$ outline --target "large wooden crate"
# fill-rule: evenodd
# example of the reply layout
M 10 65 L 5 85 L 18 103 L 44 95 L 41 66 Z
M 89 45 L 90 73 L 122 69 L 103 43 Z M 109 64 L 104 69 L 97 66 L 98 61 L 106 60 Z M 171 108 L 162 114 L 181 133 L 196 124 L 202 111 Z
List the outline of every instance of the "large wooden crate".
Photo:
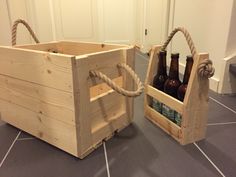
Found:
M 196 50 L 189 35 L 185 29 L 181 28 L 176 28 L 170 35 L 169 39 L 167 41 L 163 46 L 159 45 L 153 46 L 150 57 L 145 84 L 144 108 L 145 116 L 148 119 L 163 130 L 170 135 L 182 145 L 188 144 L 205 138 L 208 114 L 208 102 L 209 98 L 208 94 L 209 88 L 209 79 L 203 75 L 202 77 L 201 74 L 207 74 L 212 76 L 214 74 L 214 70 L 209 59 L 209 55 L 206 53 L 196 53 Z M 194 62 L 185 96 L 184 101 L 182 102 L 157 89 L 153 87 L 153 79 L 157 71 L 158 55 L 159 51 L 167 46 L 174 34 L 179 31 L 183 32 L 186 38 L 189 45 L 190 45 L 190 49 L 194 58 Z M 177 112 L 182 116 L 182 121 L 181 126 L 179 126 L 167 118 L 163 115 L 152 108 L 152 100 L 155 99 L 162 103 L 166 105 Z M 209 67 L 210 71 L 205 70 Z
M 110 77 L 116 84 L 125 89 L 130 90 L 135 89 L 133 80 L 127 73 L 117 67 L 117 64 L 124 63 L 134 68 L 134 46 L 72 42 L 64 41 L 56 42 L 10 47 L 0 46 L 0 110 L 2 120 L 31 134 L 73 155 L 82 158 L 102 143 L 103 140 L 109 138 L 117 131 L 121 130 L 132 122 L 133 116 L 133 98 L 124 96 L 119 94 L 102 81 L 95 77 L 92 77 L 90 71 L 93 70 L 99 71 Z

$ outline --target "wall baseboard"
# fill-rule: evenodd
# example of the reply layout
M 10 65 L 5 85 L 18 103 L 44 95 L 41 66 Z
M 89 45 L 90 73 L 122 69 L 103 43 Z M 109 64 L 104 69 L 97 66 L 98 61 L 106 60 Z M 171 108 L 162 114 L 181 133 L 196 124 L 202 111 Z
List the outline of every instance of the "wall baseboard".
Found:
M 225 94 L 231 94 L 236 93 L 236 78 L 233 74 L 229 72 L 229 65 L 232 63 L 236 63 L 236 53 L 223 59 L 222 69 L 223 68 L 221 75 L 219 86 L 218 93 Z

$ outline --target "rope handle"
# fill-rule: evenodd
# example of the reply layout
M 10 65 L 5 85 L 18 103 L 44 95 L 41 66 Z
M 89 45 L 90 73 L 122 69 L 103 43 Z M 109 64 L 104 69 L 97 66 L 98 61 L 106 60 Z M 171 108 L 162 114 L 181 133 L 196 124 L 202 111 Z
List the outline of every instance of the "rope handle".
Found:
M 19 24 L 21 23 L 22 24 L 26 27 L 32 37 L 36 43 L 39 43 L 39 41 L 32 29 L 27 22 L 21 19 L 19 19 L 15 21 L 12 27 L 12 46 L 15 46 L 16 44 L 17 29 L 18 25 Z
M 141 83 L 140 79 L 131 67 L 123 63 L 119 63 L 118 65 L 117 63 L 117 67 L 122 68 L 128 73 L 129 73 L 132 78 L 137 86 L 137 90 L 133 91 L 129 91 L 124 89 L 119 86 L 107 76 L 101 72 L 99 71 L 94 70 L 90 71 L 90 75 L 94 77 L 97 77 L 102 80 L 109 86 L 114 90 L 120 94 L 129 97 L 135 97 L 141 95 L 141 92 L 142 94 L 144 88 L 142 82 Z
M 174 36 L 178 31 L 182 32 L 185 37 L 186 40 L 189 47 L 194 60 L 196 59 L 197 55 L 196 47 L 195 46 L 191 37 L 189 33 L 186 29 L 182 27 L 177 27 L 179 28 L 176 28 L 171 32 L 166 41 L 163 45 L 161 49 L 161 50 L 165 50 L 168 45 Z M 213 76 L 215 71 L 214 67 L 212 66 L 213 64 L 211 60 L 209 59 L 203 59 L 205 60 L 201 61 L 198 67 L 198 73 L 201 78 L 209 78 Z

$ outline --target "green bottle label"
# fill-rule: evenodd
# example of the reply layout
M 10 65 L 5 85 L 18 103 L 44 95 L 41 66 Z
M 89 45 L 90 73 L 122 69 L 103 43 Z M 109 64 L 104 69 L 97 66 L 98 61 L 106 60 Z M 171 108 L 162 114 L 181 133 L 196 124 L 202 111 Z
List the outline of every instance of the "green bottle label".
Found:
M 157 112 L 161 113 L 162 111 L 162 103 L 155 99 L 153 99 L 153 105 L 152 103 L 153 110 L 154 108 Z
M 169 107 L 163 104 L 162 107 L 162 114 L 169 119 L 174 122 L 175 122 L 175 111 Z
M 175 112 L 175 120 L 177 125 L 180 126 L 181 126 L 182 118 L 181 114 L 177 112 Z

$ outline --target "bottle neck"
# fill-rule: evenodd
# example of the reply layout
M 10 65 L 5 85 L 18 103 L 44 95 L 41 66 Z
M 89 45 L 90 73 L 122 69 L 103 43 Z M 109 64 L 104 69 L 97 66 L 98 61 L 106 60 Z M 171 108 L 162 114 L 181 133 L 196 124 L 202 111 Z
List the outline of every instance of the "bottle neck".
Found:
M 171 58 L 171 62 L 169 74 L 169 78 L 172 79 L 179 80 L 179 60 L 176 56 L 175 58 Z
M 185 71 L 184 73 L 183 84 L 188 84 L 191 72 L 193 64 L 193 60 L 187 60 Z
M 159 55 L 158 57 L 159 57 L 157 68 L 158 70 L 157 75 L 163 75 L 167 76 L 166 65 L 166 56 L 165 55 L 163 56 Z

